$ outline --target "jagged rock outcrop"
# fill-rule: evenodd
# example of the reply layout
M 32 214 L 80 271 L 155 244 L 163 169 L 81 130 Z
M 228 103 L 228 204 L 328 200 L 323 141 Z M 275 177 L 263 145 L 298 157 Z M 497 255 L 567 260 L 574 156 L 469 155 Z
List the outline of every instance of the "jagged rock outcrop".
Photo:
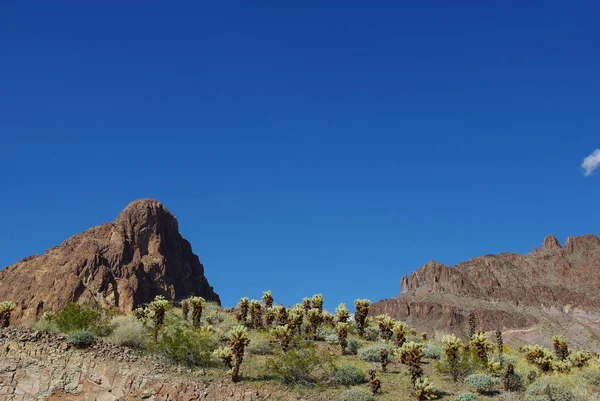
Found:
M 204 267 L 192 250 L 190 243 L 180 235 L 176 218 L 157 200 L 144 199 L 130 203 L 119 215 L 114 222 L 100 225 L 67 239 L 62 245 L 51 248 L 44 254 L 27 257 L 0 271 L 0 300 L 11 300 L 17 305 L 12 317 L 13 322 L 38 318 L 45 309 L 57 310 L 70 301 L 94 304 L 104 307 L 114 307 L 123 312 L 129 312 L 139 305 L 149 302 L 157 295 L 163 295 L 169 299 L 180 299 L 193 294 L 203 296 L 208 300 L 220 303 L 219 297 L 209 284 L 204 274 Z
M 431 261 L 411 274 L 400 279 L 400 296 L 374 303 L 371 314 L 386 313 L 398 318 L 409 319 L 416 324 L 420 323 L 433 329 L 440 328 L 455 330 L 466 328 L 467 315 L 472 312 L 476 313 L 478 324 L 486 329 L 527 327 L 537 322 L 537 316 L 531 310 L 552 308 L 562 310 L 600 311 L 600 237 L 589 235 L 568 238 L 564 247 L 552 235 L 545 237 L 542 248 L 525 255 L 510 253 L 478 257 L 452 267 Z

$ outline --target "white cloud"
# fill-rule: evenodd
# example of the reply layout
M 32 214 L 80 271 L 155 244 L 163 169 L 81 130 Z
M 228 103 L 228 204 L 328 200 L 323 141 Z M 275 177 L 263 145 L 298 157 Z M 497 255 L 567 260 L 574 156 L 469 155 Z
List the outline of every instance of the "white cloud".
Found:
M 600 165 L 600 149 L 597 149 L 584 159 L 581 165 L 581 167 L 585 170 L 584 175 L 586 176 L 590 176 Z

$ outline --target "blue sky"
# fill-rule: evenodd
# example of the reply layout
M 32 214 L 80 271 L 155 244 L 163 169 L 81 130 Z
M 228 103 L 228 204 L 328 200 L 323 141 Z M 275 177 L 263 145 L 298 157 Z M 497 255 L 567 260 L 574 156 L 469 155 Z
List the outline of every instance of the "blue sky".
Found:
M 451 265 L 478 255 L 508 251 L 527 253 L 551 232 L 563 243 L 567 236 L 599 232 L 599 174 L 590 171 L 600 162 L 600 144 L 600 5 L 596 2 L 416 2 L 219 2 L 132 2 L 3 2 L 0 6 L 0 210 L 0 267 L 31 254 L 41 253 L 74 234 L 114 218 L 131 200 L 147 197 L 159 199 L 178 217 L 181 231 L 205 265 L 208 279 L 229 307 L 242 296 L 259 298 L 263 290 L 272 289 L 277 302 L 293 303 L 320 291 L 324 294 L 326 309 L 362 297 L 376 300 L 398 295 L 400 277 L 432 259 Z

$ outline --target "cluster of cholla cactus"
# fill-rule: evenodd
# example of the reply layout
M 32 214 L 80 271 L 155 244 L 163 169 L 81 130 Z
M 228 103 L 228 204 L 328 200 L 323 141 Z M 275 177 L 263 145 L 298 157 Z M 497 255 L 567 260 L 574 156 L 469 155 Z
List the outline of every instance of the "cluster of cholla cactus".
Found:
M 395 323 L 392 329 L 394 342 L 397 347 L 402 347 L 406 340 L 406 335 L 408 330 L 408 326 L 404 322 L 400 321 L 399 322 L 395 322 Z
M 265 309 L 264 315 L 265 321 L 265 325 L 269 327 L 273 324 L 276 318 L 276 309 L 272 307 L 270 307 Z
M 302 335 L 302 326 L 304 315 L 304 310 L 302 305 L 298 304 L 291 308 L 288 314 L 288 325 L 292 331 L 296 331 L 298 335 Z
M 487 365 L 488 359 L 488 352 L 493 349 L 492 343 L 490 344 L 484 331 L 480 330 L 479 332 L 471 337 L 470 346 L 473 350 L 477 356 L 483 363 Z
M 14 310 L 16 305 L 13 302 L 9 301 L 4 301 L 0 302 L 0 328 L 4 328 L 9 326 L 10 322 L 10 318 L 13 310 Z
M 311 335 L 314 340 L 317 340 L 317 330 L 322 321 L 322 314 L 319 309 L 310 309 L 307 316 L 308 322 L 307 332 Z
M 339 322 L 335 327 L 339 345 L 340 345 L 342 353 L 342 355 L 345 355 L 348 343 L 347 339 L 349 330 L 349 324 L 346 322 Z
M 419 378 L 415 381 L 414 388 L 415 400 L 420 401 L 431 400 L 435 400 L 439 398 L 439 392 L 427 378 Z
M 530 363 L 535 365 L 543 372 L 549 372 L 553 370 L 554 362 L 554 358 L 550 351 L 539 345 L 535 345 L 529 345 L 524 347 L 524 356 L 526 360 Z
M 367 321 L 368 314 L 370 309 L 371 303 L 368 299 L 357 299 L 354 301 L 355 309 L 355 318 L 358 334 L 362 337 L 364 337 Z
M 268 290 L 263 293 L 262 300 L 264 304 L 267 309 L 272 307 L 273 305 L 274 300 L 272 295 L 272 291 L 270 290 Z
M 336 309 L 335 311 L 336 313 L 336 321 L 339 323 L 344 323 L 348 322 L 350 315 L 345 303 L 340 303 Z
M 423 373 L 423 370 L 421 366 L 421 360 L 423 357 L 424 353 L 422 344 L 416 343 L 411 341 L 406 343 L 401 347 L 399 348 L 398 353 L 401 363 L 407 366 L 411 374 L 411 383 L 414 390 L 416 383 L 417 379 L 421 377 Z
M 447 335 L 442 338 L 443 350 L 448 366 L 449 372 L 454 382 L 458 381 L 459 375 L 459 363 L 461 356 L 460 354 L 463 347 L 463 343 L 461 339 L 457 338 L 454 334 L 450 334 L 452 335 Z
M 170 302 L 166 300 L 163 296 L 159 295 L 148 305 L 146 315 L 148 317 L 152 320 L 153 324 L 153 333 L 154 341 L 158 341 L 158 335 L 161 329 L 164 325 L 166 311 L 170 305 Z
M 588 365 L 589 361 L 592 360 L 593 357 L 591 353 L 587 351 L 578 351 L 571 355 L 572 364 L 576 367 L 581 368 L 582 368 Z
M 324 302 L 322 294 L 314 294 L 311 299 L 312 309 L 318 309 L 322 314 L 323 310 L 323 304 Z
M 251 320 L 250 324 L 252 328 L 257 328 L 257 329 L 262 327 L 262 307 L 259 301 L 257 300 L 252 300 L 249 305 Z
M 390 316 L 383 314 L 385 315 L 378 315 L 375 319 L 378 325 L 380 331 L 381 337 L 385 340 L 391 340 L 394 334 L 394 330 L 395 322 Z
M 557 356 L 558 360 L 562 361 L 566 360 L 569 355 L 569 351 L 567 343 L 562 337 L 558 336 L 554 336 L 552 337 L 553 347 L 555 352 L 556 358 Z
M 288 323 L 288 317 L 289 319 L 287 308 L 283 305 L 281 305 L 276 308 L 276 320 L 278 325 L 284 325 Z
M 197 328 L 201 326 L 201 320 L 203 312 L 206 302 L 204 298 L 199 296 L 193 296 L 188 298 L 186 303 L 191 310 L 191 318 L 193 326 Z
M 250 302 L 249 298 L 245 297 L 242 297 L 238 305 L 239 309 L 236 314 L 236 318 L 238 322 L 242 323 L 246 322 L 249 310 Z
M 293 332 L 290 328 L 288 324 L 282 326 L 278 326 L 272 329 L 272 333 L 275 338 L 279 343 L 281 347 L 283 352 L 289 351 L 288 350 L 293 337 Z
M 244 358 L 245 347 L 249 345 L 250 341 L 247 330 L 245 326 L 239 325 L 232 328 L 228 335 L 228 344 L 230 348 L 235 359 L 233 367 L 231 370 L 232 380 L 233 382 L 237 382 L 239 378 L 239 370 Z

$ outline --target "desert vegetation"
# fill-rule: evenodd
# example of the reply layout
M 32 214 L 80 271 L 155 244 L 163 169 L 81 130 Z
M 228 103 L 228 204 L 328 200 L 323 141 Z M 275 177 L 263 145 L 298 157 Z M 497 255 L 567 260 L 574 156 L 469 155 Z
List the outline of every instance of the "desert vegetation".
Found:
M 536 401 L 540 400 L 579 401 L 600 399 L 600 360 L 598 355 L 586 350 L 570 349 L 568 339 L 556 336 L 551 339 L 552 349 L 531 343 L 514 349 L 505 344 L 501 330 L 489 332 L 477 329 L 475 314 L 468 315 L 464 337 L 442 333 L 419 333 L 404 322 L 385 315 L 369 316 L 370 300 L 356 299 L 353 315 L 343 303 L 337 306 L 334 314 L 327 312 L 324 297 L 320 294 L 305 298 L 295 305 L 276 305 L 271 291 L 265 291 L 258 301 L 243 297 L 235 308 L 224 309 L 199 297 L 191 297 L 176 303 L 159 296 L 149 303 L 135 310 L 132 316 L 120 316 L 114 312 L 72 303 L 57 311 L 47 310 L 34 325 L 36 329 L 66 333 L 73 348 L 86 348 L 98 341 L 112 342 L 144 354 L 151 354 L 170 363 L 217 378 L 255 385 L 279 387 L 297 393 L 307 399 L 348 400 L 433 400 L 438 399 L 462 401 L 493 400 Z M 14 303 L 0 302 L 0 324 L 8 327 Z

